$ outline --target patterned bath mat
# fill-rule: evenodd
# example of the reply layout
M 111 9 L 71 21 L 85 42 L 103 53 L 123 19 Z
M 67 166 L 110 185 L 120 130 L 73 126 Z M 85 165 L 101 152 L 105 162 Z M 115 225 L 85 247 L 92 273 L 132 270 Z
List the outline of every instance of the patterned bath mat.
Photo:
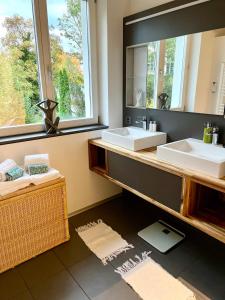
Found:
M 95 255 L 102 261 L 105 266 L 109 260 L 111 261 L 123 252 L 127 252 L 129 249 L 134 248 L 133 245 L 129 244 L 116 232 L 109 226 L 105 224 L 101 219 L 96 222 L 92 222 L 86 225 L 80 227 L 76 229 L 77 232 L 81 238 L 84 242 Z
M 144 252 L 140 257 L 136 255 L 134 259 L 130 259 L 124 263 L 121 267 L 117 268 L 115 272 L 119 273 L 122 277 L 133 289 L 143 300 L 196 300 L 195 294 L 178 280 L 172 276 L 158 264 L 152 260 L 149 256 L 151 252 Z

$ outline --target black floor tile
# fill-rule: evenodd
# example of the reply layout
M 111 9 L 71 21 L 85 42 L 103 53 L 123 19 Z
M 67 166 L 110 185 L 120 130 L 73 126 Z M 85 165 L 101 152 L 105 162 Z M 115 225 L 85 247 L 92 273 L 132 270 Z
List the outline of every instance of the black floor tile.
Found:
M 5 300 L 5 299 L 9 299 L 16 295 L 27 291 L 27 288 L 23 280 L 20 276 L 16 269 L 12 269 L 0 275 L 0 299 Z
M 87 294 L 91 298 L 99 296 L 121 280 L 121 277 L 115 273 L 113 268 L 109 263 L 106 267 L 102 263 L 95 255 L 91 255 L 85 260 L 76 264 L 69 269 L 73 277 Z
M 141 299 L 121 278 L 121 281 L 120 281 L 97 296 L 92 299 L 94 300 L 136 300 L 141 300 Z
M 92 253 L 82 240 L 74 230 L 73 236 L 72 234 L 70 239 L 71 240 L 67 242 L 54 248 L 53 250 L 56 255 L 64 265 L 64 266 L 68 267 L 73 265 L 78 262 L 84 260 L 89 256 L 92 254 Z
M 206 255 L 202 251 L 202 257 L 193 264 L 188 267 L 185 271 L 180 274 L 180 277 L 184 279 L 184 280 L 192 285 L 208 297 L 213 300 L 224 300 L 225 290 L 225 266 L 224 261 L 221 260 L 220 256 L 218 257 Z
M 18 267 L 19 272 L 29 288 L 36 284 L 45 282 L 45 280 L 54 275 L 64 270 L 64 266 L 63 265 L 56 256 L 53 251 L 48 251 L 24 263 L 19 266 Z
M 34 299 L 41 300 L 88 300 L 88 298 L 79 286 L 73 279 L 70 274 L 66 271 L 62 271 L 51 277 L 46 280 L 42 283 L 34 286 L 31 288 L 31 292 L 34 297 Z

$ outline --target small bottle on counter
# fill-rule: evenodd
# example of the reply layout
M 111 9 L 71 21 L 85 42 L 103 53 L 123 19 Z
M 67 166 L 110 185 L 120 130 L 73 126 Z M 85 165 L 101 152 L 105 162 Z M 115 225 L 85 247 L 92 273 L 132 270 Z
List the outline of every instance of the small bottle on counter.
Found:
M 211 144 L 212 142 L 212 124 L 210 122 L 206 122 L 208 123 L 205 123 L 204 127 L 203 142 L 206 143 Z
M 152 131 L 155 132 L 157 131 L 157 125 L 156 121 L 153 121 L 152 127 Z
M 218 143 L 218 139 L 219 135 L 218 131 L 219 133 L 219 128 L 215 126 L 214 126 L 212 130 L 212 144 L 217 145 Z
M 152 132 L 153 130 L 153 121 L 150 121 L 149 124 L 149 131 Z
M 152 132 L 156 132 L 157 130 L 157 125 L 156 121 L 150 121 L 149 124 L 149 131 Z

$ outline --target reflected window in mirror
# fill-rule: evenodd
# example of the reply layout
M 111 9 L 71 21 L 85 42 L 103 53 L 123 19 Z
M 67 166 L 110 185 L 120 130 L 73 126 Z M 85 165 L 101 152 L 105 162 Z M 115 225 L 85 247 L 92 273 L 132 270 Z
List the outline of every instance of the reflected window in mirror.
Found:
M 183 110 L 183 96 L 185 65 L 186 54 L 187 36 L 181 36 L 183 37 L 173 38 L 157 42 L 152 42 L 148 44 L 148 60 L 147 83 L 147 89 L 146 93 L 147 97 L 146 102 L 146 108 L 153 108 L 164 109 Z M 165 94 L 164 100 L 166 97 L 166 102 L 162 101 L 160 95 Z
M 127 107 L 166 109 L 189 112 L 205 113 L 223 115 L 225 103 L 225 28 L 170 38 L 165 40 L 155 41 L 144 44 L 127 47 L 126 52 L 126 103 Z

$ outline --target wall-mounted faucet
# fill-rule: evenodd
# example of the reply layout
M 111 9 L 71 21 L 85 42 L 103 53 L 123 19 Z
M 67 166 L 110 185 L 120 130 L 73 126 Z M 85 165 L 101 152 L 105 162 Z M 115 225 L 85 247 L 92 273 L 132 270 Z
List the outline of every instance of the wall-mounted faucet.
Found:
M 145 116 L 141 117 L 141 121 L 139 116 L 137 119 L 139 119 L 135 121 L 135 124 L 142 124 L 142 128 L 145 130 L 147 130 L 147 118 L 148 117 Z

